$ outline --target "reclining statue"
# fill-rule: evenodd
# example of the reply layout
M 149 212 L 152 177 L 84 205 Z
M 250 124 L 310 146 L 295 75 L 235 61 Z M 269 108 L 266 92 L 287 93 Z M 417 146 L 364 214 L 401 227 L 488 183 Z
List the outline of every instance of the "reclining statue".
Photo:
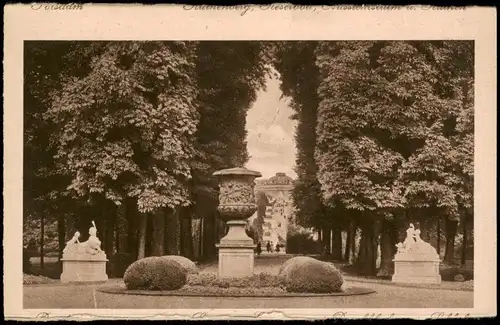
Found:
M 403 242 L 396 244 L 397 250 L 397 255 L 416 254 L 421 255 L 434 256 L 432 257 L 438 256 L 436 251 L 434 247 L 428 243 L 421 239 L 420 234 L 421 233 L 420 229 L 415 229 L 414 225 L 411 222 L 406 232 L 407 236 Z
M 94 221 L 92 221 L 92 226 L 89 230 L 89 237 L 87 241 L 83 242 L 79 242 L 80 232 L 76 231 L 72 239 L 68 241 L 66 246 L 62 253 L 66 254 L 70 254 L 72 253 L 78 255 L 96 255 L 102 253 L 104 253 L 100 247 L 101 243 L 97 236 L 97 229 Z

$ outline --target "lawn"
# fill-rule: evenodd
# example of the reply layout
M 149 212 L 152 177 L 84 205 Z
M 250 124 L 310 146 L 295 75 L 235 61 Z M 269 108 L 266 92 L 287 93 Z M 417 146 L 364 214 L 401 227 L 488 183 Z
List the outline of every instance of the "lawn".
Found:
M 345 278 L 348 285 L 365 287 L 373 289 L 377 293 L 357 296 L 315 297 L 300 298 L 296 297 L 276 298 L 267 298 L 193 297 L 145 296 L 123 295 L 105 293 L 95 290 L 101 285 L 64 285 L 59 283 L 24 285 L 24 308 L 76 308 L 80 309 L 89 308 L 139 309 L 212 308 L 356 308 L 473 308 L 473 291 L 464 287 L 463 283 L 445 282 L 438 286 L 404 286 L 392 284 L 389 280 L 369 279 L 347 276 Z M 276 274 L 286 257 L 282 256 L 263 256 L 256 258 L 255 269 L 256 274 L 262 272 Z M 201 266 L 201 272 L 217 272 L 217 263 L 216 263 Z M 122 279 L 112 279 L 101 286 L 123 285 Z

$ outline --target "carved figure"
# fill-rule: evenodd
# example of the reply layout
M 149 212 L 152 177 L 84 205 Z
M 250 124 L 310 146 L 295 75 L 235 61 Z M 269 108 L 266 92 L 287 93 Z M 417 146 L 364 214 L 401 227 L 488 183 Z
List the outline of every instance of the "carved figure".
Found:
M 420 229 L 416 229 L 414 233 L 414 236 L 415 242 L 419 243 L 423 242 L 420 236 L 420 231 L 421 233 Z
M 97 237 L 97 229 L 94 221 L 92 221 L 93 227 L 89 228 L 89 233 L 90 237 L 89 238 L 86 242 L 82 243 L 81 244 L 87 253 L 94 255 L 102 252 L 101 247 L 100 249 L 101 242 Z
M 67 254 L 80 256 L 81 255 L 95 255 L 103 252 L 100 247 L 101 241 L 97 237 L 97 229 L 94 221 L 92 221 L 92 226 L 89 230 L 89 234 L 90 236 L 88 240 L 84 242 L 79 242 L 80 232 L 76 231 L 72 239 L 68 241 L 63 253 Z
M 404 253 L 405 249 L 404 250 L 404 245 L 403 243 L 399 243 L 395 245 L 397 248 L 397 252 L 398 254 L 403 253 Z
M 80 234 L 77 230 L 71 240 L 67 242 L 66 246 L 63 251 L 63 253 L 64 253 L 68 251 L 72 248 L 75 247 L 73 246 L 80 243 L 79 240 Z
M 421 255 L 437 256 L 436 250 L 433 246 L 421 239 L 420 234 L 421 232 L 419 228 L 415 229 L 414 225 L 410 223 L 410 227 L 406 230 L 407 236 L 403 243 L 399 243 L 396 245 L 397 249 L 397 254 L 414 255 L 412 254 Z
M 407 236 L 404 241 L 403 243 L 406 249 L 408 250 L 415 241 L 414 234 L 415 236 L 415 229 L 413 224 L 411 222 L 410 225 L 406 232 Z

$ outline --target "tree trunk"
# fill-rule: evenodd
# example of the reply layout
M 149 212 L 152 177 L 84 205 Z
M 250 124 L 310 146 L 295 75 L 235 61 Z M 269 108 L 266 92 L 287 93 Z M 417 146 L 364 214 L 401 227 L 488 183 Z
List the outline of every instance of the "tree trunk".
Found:
M 115 225 L 115 238 L 116 244 L 115 242 L 117 252 L 122 252 L 124 253 L 128 251 L 127 242 L 128 241 L 127 234 L 127 205 L 123 203 L 117 208 L 117 219 Z
M 199 251 L 198 258 L 201 260 L 203 256 L 204 252 L 203 250 L 204 236 L 204 229 L 203 231 L 204 223 L 204 219 L 203 216 L 200 220 L 199 225 L 199 230 L 198 228 L 199 234 Z
M 461 265 L 465 265 L 466 259 L 467 241 L 467 223 L 464 216 L 462 228 L 463 238 L 461 250 Z
M 427 242 L 431 241 L 430 240 L 430 236 L 429 225 L 427 221 L 424 217 L 421 217 L 419 222 L 420 226 L 420 228 L 421 234 L 420 232 L 421 239 L 422 239 Z
M 192 230 L 192 217 L 190 209 L 186 208 L 182 212 L 180 228 L 181 240 L 181 255 L 190 259 L 193 259 L 194 255 L 193 239 Z
M 120 242 L 119 233 L 116 228 L 117 228 L 115 224 L 115 230 L 114 235 L 115 233 L 114 241 L 115 249 L 116 253 L 120 252 Z
M 164 248 L 165 216 L 165 211 L 163 208 L 159 208 L 154 214 L 152 220 L 151 252 L 151 256 L 164 256 Z
M 352 232 L 351 249 L 350 248 L 351 253 L 348 262 L 349 260 L 349 264 L 353 265 L 356 259 L 356 248 L 357 250 L 356 244 L 357 232 L 357 228 L 356 224 L 353 224 Z
M 147 257 L 151 256 L 152 250 L 153 224 L 154 214 L 152 213 L 148 213 L 147 216 L 146 235 L 145 255 Z
M 192 236 L 193 256 L 193 260 L 199 260 L 201 254 L 200 253 L 201 234 L 200 231 L 201 223 L 201 219 L 194 219 L 192 215 L 191 218 L 191 226 Z
M 376 263 L 377 247 L 376 245 L 377 241 L 376 237 L 377 233 L 376 226 L 373 220 L 365 220 L 362 226 L 361 239 L 360 248 L 360 252 L 356 263 L 359 271 L 361 275 L 371 276 L 376 274 Z M 368 215 L 366 218 L 370 218 Z
M 168 255 L 180 255 L 180 226 L 179 213 L 178 209 L 169 212 L 167 216 L 167 222 L 166 233 L 167 245 L 166 249 Z
M 45 226 L 44 221 L 45 223 L 45 219 L 43 215 L 41 215 L 41 223 L 40 243 L 40 266 L 43 270 L 44 266 L 44 246 Z
M 139 258 L 136 254 L 140 251 L 138 245 L 139 240 L 138 229 L 141 228 L 140 222 L 146 222 L 141 220 L 143 216 L 142 216 L 137 209 L 137 204 L 135 200 L 131 199 L 124 200 L 126 205 L 124 213 L 125 213 L 127 233 L 126 244 L 126 252 L 133 255 L 138 259 Z M 145 224 L 144 226 L 144 237 L 145 235 Z
M 216 256 L 216 248 L 215 244 L 216 244 L 214 233 L 215 233 L 215 213 L 213 212 L 204 217 L 203 222 L 203 232 L 202 239 L 203 239 L 202 243 L 203 255 L 202 253 L 203 258 L 210 258 Z
M 331 253 L 331 230 L 330 228 L 325 226 L 322 231 L 323 231 L 322 241 L 323 239 L 322 246 L 322 250 L 323 254 L 329 256 Z
M 375 273 L 378 266 L 377 261 L 378 263 L 379 254 L 380 236 L 382 228 L 382 224 L 383 218 L 377 216 L 374 222 L 374 226 L 373 243 L 372 243 L 374 250 L 375 256 L 374 254 L 375 264 L 375 269 L 374 271 Z
M 344 261 L 348 262 L 349 264 L 352 260 L 351 259 L 352 254 L 354 253 L 353 248 L 353 243 L 355 240 L 355 228 L 354 221 L 350 219 L 348 226 L 346 239 L 344 255 Z
M 437 244 L 436 242 L 437 249 L 437 253 L 440 257 L 441 245 L 441 229 L 440 218 L 438 218 L 437 221 L 436 229 L 437 235 Z
M 394 264 L 392 260 L 395 254 L 395 247 L 397 239 L 397 230 L 395 226 L 394 222 L 385 220 L 382 223 L 382 230 L 380 242 L 381 259 L 380 268 L 378 272 L 377 276 L 391 276 L 394 271 Z
M 137 258 L 138 260 L 144 258 L 146 255 L 146 237 L 147 219 L 147 215 L 143 213 L 139 213 L 139 220 L 138 241 L 138 247 Z
M 321 244 L 322 242 L 322 232 L 321 228 L 319 228 L 317 229 L 318 235 L 318 240 Z
M 332 234 L 332 255 L 333 259 L 337 261 L 341 261 L 342 259 L 342 254 L 343 250 L 342 243 L 342 233 L 341 229 L 339 225 L 335 225 L 337 226 L 333 227 Z
M 66 239 L 66 231 L 65 216 L 61 213 L 58 217 L 57 223 L 58 233 L 58 241 L 59 255 L 59 259 L 61 259 L 63 255 L 63 251 L 65 247 Z
M 446 246 L 445 250 L 444 263 L 449 264 L 453 263 L 454 253 L 455 239 L 457 231 L 458 222 L 454 220 L 451 220 L 447 218 L 446 221 Z
M 365 258 L 366 254 L 366 243 L 365 245 L 366 237 L 366 230 L 364 236 L 363 233 L 364 232 L 361 228 L 360 237 L 360 241 L 359 248 L 355 263 L 357 268 L 360 267 L 361 263 Z
M 104 250 L 108 256 L 112 256 L 114 252 L 114 235 L 115 215 L 116 211 L 109 211 L 108 209 L 108 212 L 112 212 L 107 214 L 105 222 L 105 233 L 104 235 L 105 239 L 104 246 Z

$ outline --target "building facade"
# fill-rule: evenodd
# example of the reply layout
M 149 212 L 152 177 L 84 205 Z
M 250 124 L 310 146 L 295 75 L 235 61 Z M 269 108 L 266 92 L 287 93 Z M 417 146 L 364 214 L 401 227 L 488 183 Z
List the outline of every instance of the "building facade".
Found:
M 276 173 L 276 175 L 268 179 L 256 180 L 255 191 L 257 198 L 259 192 L 265 193 L 268 204 L 266 208 L 265 215 L 262 221 L 262 235 L 260 239 L 264 250 L 269 241 L 275 249 L 277 243 L 282 244 L 283 253 L 287 236 L 287 229 L 290 222 L 294 222 L 293 204 L 291 194 L 293 187 L 293 179 L 284 173 Z M 250 219 L 251 223 L 257 216 L 256 212 Z

